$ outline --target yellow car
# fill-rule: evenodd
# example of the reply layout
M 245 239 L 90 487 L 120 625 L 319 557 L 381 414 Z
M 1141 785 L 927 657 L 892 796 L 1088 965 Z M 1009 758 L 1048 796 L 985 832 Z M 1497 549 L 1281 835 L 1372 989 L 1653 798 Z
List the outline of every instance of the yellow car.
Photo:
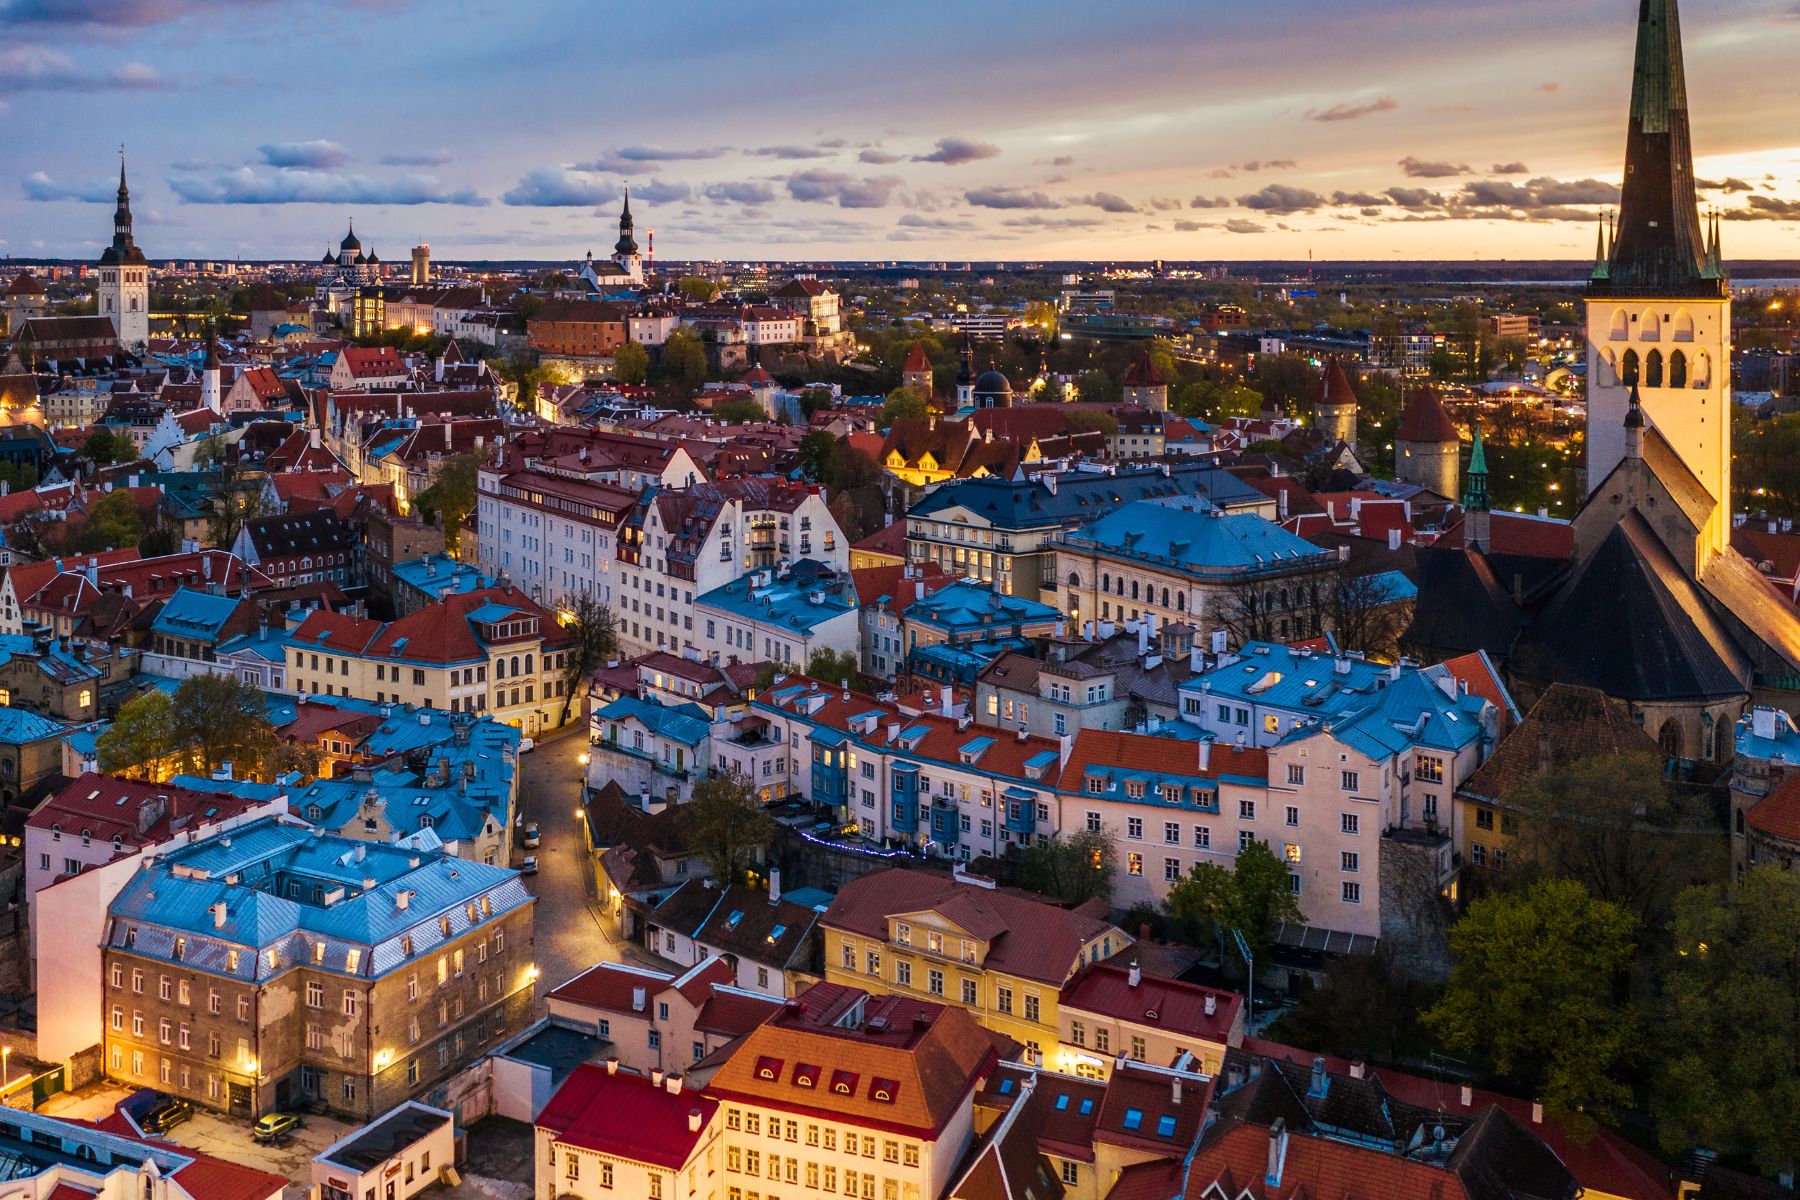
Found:
M 253 1132 L 254 1138 L 260 1142 L 273 1141 L 287 1136 L 300 1126 L 301 1120 L 298 1115 L 290 1113 L 271 1113 L 263 1116 L 257 1122 Z

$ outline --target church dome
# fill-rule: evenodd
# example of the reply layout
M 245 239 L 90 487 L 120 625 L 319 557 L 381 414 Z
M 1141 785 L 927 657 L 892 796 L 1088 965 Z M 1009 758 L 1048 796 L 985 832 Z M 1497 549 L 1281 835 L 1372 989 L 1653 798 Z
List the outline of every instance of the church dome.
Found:
M 340 244 L 340 250 L 352 256 L 361 250 L 361 243 L 354 233 L 352 228 Z
M 365 254 L 359 252 L 355 257 L 353 261 L 354 265 L 365 265 L 370 261 Z
M 322 265 L 338 265 L 338 258 L 328 250 L 324 255 L 320 261 Z
M 1010 401 L 1012 391 L 1010 382 L 1004 374 L 997 370 L 991 369 L 981 374 L 974 382 L 973 391 L 975 402 L 978 407 L 984 406 L 984 398 L 989 399 L 996 405 Z
M 378 265 L 380 261 L 371 245 L 364 261 L 369 265 Z

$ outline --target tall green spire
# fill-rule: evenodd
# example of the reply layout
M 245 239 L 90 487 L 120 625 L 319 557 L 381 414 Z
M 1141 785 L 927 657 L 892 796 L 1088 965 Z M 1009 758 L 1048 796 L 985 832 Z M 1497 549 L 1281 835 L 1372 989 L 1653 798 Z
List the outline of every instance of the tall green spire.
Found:
M 1490 508 L 1488 488 L 1488 470 L 1483 443 L 1479 429 L 1475 433 L 1467 474 L 1467 486 L 1463 501 L 1463 506 L 1466 512 L 1488 512 Z

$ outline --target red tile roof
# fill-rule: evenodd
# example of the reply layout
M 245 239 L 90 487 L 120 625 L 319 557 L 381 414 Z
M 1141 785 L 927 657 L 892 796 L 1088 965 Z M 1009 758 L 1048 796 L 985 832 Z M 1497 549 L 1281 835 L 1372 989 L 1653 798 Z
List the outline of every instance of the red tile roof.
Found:
M 1307 1200 L 1454 1200 L 1470 1195 L 1457 1176 L 1441 1168 L 1379 1150 L 1297 1133 L 1288 1134 L 1279 1189 L 1263 1189 L 1269 1165 L 1269 1136 L 1267 1127 L 1240 1122 L 1210 1136 L 1197 1150 L 1187 1175 L 1185 1195 L 1206 1196 L 1215 1183 L 1227 1195 L 1238 1196 L 1243 1189 L 1256 1188 L 1251 1194 L 1286 1200 L 1303 1197 Z
M 1518 555 L 1566 560 L 1573 557 L 1574 549 L 1573 527 L 1569 521 L 1496 511 L 1490 515 L 1490 555 Z M 1464 522 L 1461 512 L 1434 544 L 1437 548 L 1464 548 Z
M 255 808 L 260 802 L 234 795 L 209 793 L 168 784 L 145 783 L 88 772 L 45 799 L 26 821 L 28 827 L 44 830 L 59 826 L 64 832 L 88 832 L 102 842 L 118 836 L 123 847 L 132 849 L 164 842 L 181 829 L 191 825 L 225 819 Z
M 869 873 L 843 885 L 820 922 L 824 925 L 876 941 L 888 941 L 890 917 L 933 912 L 972 937 L 988 943 L 984 969 L 1061 987 L 1082 965 L 1084 946 L 1111 933 L 1115 951 L 1129 944 L 1130 938 L 1110 923 L 1026 892 L 981 886 L 941 872 L 905 867 L 895 867 Z
M 632 1011 L 634 992 L 641 987 L 649 997 L 671 986 L 676 978 L 672 974 L 616 963 L 602 963 L 574 977 L 550 991 L 546 999 L 615 1012 Z
M 1146 350 L 1128 370 L 1123 381 L 1123 386 L 1128 388 L 1166 387 L 1166 380 Z
M 1263 748 L 1211 744 L 1204 769 L 1200 765 L 1200 746 L 1197 742 L 1144 734 L 1086 728 L 1078 731 L 1067 762 L 1061 769 L 1059 787 L 1064 791 L 1084 792 L 1083 778 L 1088 766 L 1125 767 L 1164 774 L 1217 778 L 1224 774 L 1265 781 L 1268 774 L 1268 752 Z
M 930 373 L 932 368 L 920 342 L 914 342 L 902 367 L 902 374 L 925 373 Z
M 897 520 L 852 544 L 851 549 L 897 556 L 905 556 L 906 524 L 904 520 Z
M 917 600 L 959 581 L 961 577 L 947 575 L 940 564 L 932 561 L 920 564 L 889 564 L 852 570 L 850 574 L 856 591 L 859 605 L 868 606 L 886 598 L 885 608 L 895 615 Z M 907 572 L 915 572 L 920 576 L 916 579 L 907 577 Z
M 1497 670 L 1485 651 L 1478 650 L 1458 657 L 1447 659 L 1441 664 L 1472 693 L 1494 705 L 1500 720 L 1500 733 L 1503 738 L 1519 718 L 1518 711 Z
M 1111 1072 L 1095 1126 L 1095 1142 L 1173 1156 L 1184 1153 L 1201 1129 L 1213 1089 L 1211 1077 L 1169 1070 L 1127 1060 Z
M 1235 993 L 1146 974 L 1133 987 L 1127 970 L 1109 963 L 1087 967 L 1063 989 L 1060 1004 L 1065 1011 L 1074 1009 L 1155 1028 L 1172 1035 L 1193 1037 L 1219 1044 L 1226 1044 L 1244 999 Z M 1210 998 L 1215 1010 L 1209 1014 L 1206 1006 Z
M 371 347 L 359 347 L 351 346 L 340 351 L 340 356 L 352 377 L 359 378 L 391 376 L 405 373 L 406 368 L 395 349 L 387 346 Z
M 1325 406 L 1354 406 L 1358 404 L 1358 399 L 1338 359 L 1332 358 L 1329 363 L 1326 372 L 1322 402 Z
M 1460 441 L 1460 432 L 1444 408 L 1436 390 L 1429 387 L 1421 387 L 1414 390 L 1406 405 L 1394 437 L 1398 440 L 1420 443 L 1456 443 Z
M 1781 783 L 1759 802 L 1746 811 L 1745 821 L 1752 829 L 1770 836 L 1800 841 L 1800 773 L 1790 773 Z
M 717 1109 L 717 1101 L 684 1087 L 677 1095 L 653 1084 L 648 1078 L 624 1070 L 612 1074 L 603 1066 L 587 1063 L 578 1066 L 535 1119 L 536 1127 L 550 1131 L 558 1142 L 675 1171 L 691 1159 Z M 690 1113 L 699 1110 L 699 1130 L 690 1129 Z

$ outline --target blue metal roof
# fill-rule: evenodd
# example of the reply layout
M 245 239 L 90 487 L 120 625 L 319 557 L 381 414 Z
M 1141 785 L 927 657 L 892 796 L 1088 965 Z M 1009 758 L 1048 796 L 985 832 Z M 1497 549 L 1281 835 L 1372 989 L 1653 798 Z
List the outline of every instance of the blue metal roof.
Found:
M 757 572 L 697 596 L 695 607 L 714 610 L 733 618 L 804 635 L 830 620 L 855 611 L 857 607 L 848 577 L 806 561 L 796 564 L 787 578 L 771 577 L 759 587 Z
M 237 609 L 240 601 L 234 598 L 196 590 L 183 586 L 167 599 L 152 622 L 151 631 L 171 636 L 200 640 L 216 640 L 221 629 Z
M 391 571 L 397 579 L 420 591 L 437 597 L 448 587 L 453 595 L 495 586 L 496 581 L 472 565 L 459 562 L 443 554 L 433 554 L 392 564 Z
M 1182 499 L 1128 504 L 1064 536 L 1071 547 L 1169 572 L 1194 575 L 1235 574 L 1335 561 L 1334 555 L 1255 513 L 1228 513 L 1202 500 Z
M 977 513 L 996 527 L 1009 530 L 1068 527 L 1093 519 L 1124 504 L 1158 497 L 1203 496 L 1226 508 L 1265 504 L 1268 498 L 1230 472 L 1205 464 L 1180 464 L 1165 474 L 1161 468 L 1121 471 L 1111 474 L 1064 474 L 1057 478 L 1055 492 L 1038 479 L 1016 481 L 991 477 L 947 482 L 938 486 L 909 510 L 909 516 L 925 517 L 960 506 Z
M 15 745 L 60 737 L 69 731 L 67 727 L 24 709 L 0 705 L 0 743 Z
M 636 720 L 657 736 L 694 747 L 710 734 L 710 722 L 705 711 L 692 704 L 672 706 L 624 695 L 610 703 L 594 715 L 603 720 L 612 721 Z
M 1017 626 L 1053 623 L 1063 615 L 1056 608 L 1027 598 L 1004 595 L 989 585 L 970 580 L 964 580 L 949 585 L 913 602 L 904 609 L 903 619 L 941 629 L 952 635 L 993 629 L 997 632 Z

